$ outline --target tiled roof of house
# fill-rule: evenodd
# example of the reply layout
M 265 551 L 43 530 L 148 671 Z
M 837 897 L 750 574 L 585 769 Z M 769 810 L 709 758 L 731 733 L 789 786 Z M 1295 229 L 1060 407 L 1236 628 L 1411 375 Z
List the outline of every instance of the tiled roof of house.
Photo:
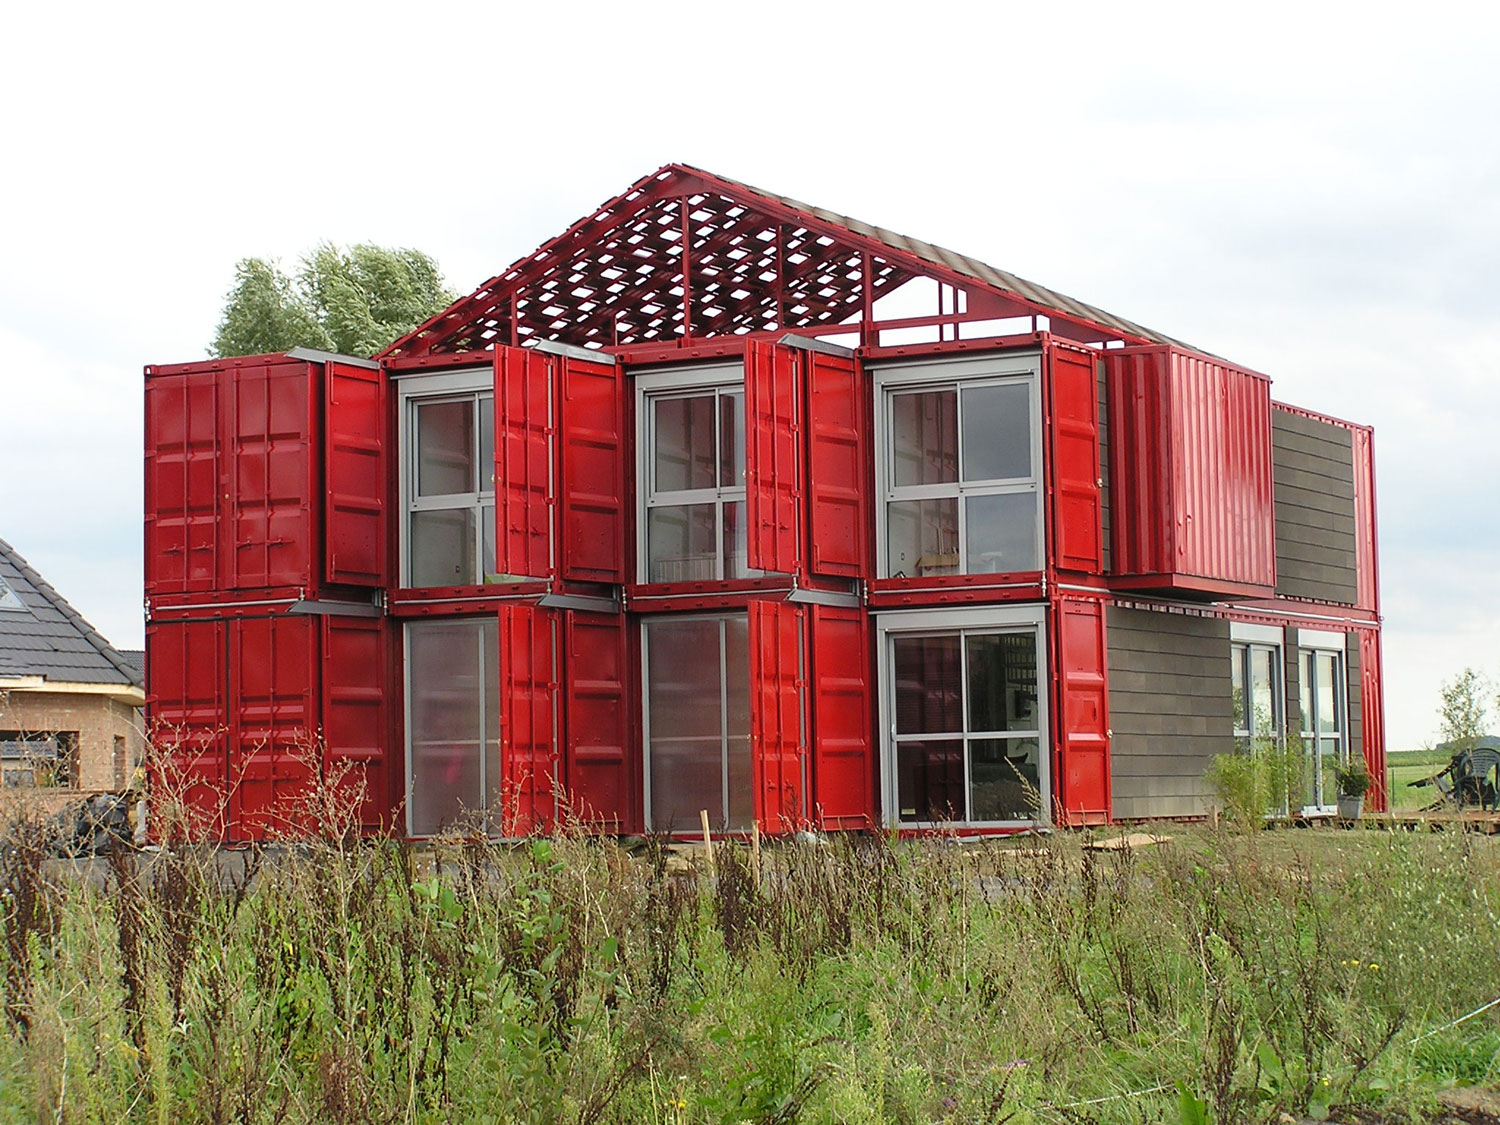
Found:
M 0 627 L 0 677 L 41 676 L 47 680 L 74 683 L 143 685 L 142 672 L 100 634 L 8 543 L 0 538 Z

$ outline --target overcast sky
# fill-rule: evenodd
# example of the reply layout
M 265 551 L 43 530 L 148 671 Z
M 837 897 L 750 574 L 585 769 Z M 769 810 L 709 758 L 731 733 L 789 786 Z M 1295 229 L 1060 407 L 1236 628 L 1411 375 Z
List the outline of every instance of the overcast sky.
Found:
M 320 239 L 418 247 L 437 258 L 454 290 L 469 291 L 661 163 L 679 160 L 953 248 L 1272 375 L 1274 397 L 1376 427 L 1390 747 L 1434 740 L 1439 682 L 1468 664 L 1500 675 L 1496 479 L 1500 472 L 1500 22 L 1491 6 L 1037 4 L 788 4 L 326 5 L 308 1 L 246 5 L 18 5 L 8 12 L 0 62 L 6 163 L 0 198 L 0 413 L 6 437 L 0 532 L 119 647 L 141 647 L 141 366 L 203 357 L 240 257 L 275 256 L 290 266 Z

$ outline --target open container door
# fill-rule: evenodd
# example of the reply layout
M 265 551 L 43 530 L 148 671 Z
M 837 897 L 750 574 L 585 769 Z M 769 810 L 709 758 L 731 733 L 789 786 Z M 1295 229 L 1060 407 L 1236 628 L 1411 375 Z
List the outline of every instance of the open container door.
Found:
M 803 491 L 801 445 L 802 410 L 798 366 L 800 351 L 786 346 L 762 341 L 748 341 L 745 354 L 746 426 L 747 557 L 750 567 L 774 573 L 797 574 L 805 571 L 804 536 L 800 516 Z
M 386 749 L 393 746 L 389 700 L 395 694 L 390 645 L 390 625 L 386 619 L 322 615 L 322 661 L 321 702 L 325 781 L 337 815 L 346 817 L 365 834 L 387 831 L 393 826 L 394 784 L 400 772 Z
M 326 493 L 324 514 L 325 526 L 324 578 L 328 583 L 367 587 L 381 587 L 391 584 L 387 566 L 386 498 L 389 465 L 384 437 L 386 382 L 379 368 L 330 360 L 325 367 L 324 461 Z
M 1072 826 L 1107 823 L 1110 819 L 1111 795 L 1104 602 L 1100 599 L 1064 597 L 1055 604 L 1054 646 L 1056 697 L 1054 710 L 1057 745 L 1054 802 L 1063 825 Z
M 636 796 L 639 792 L 627 755 L 632 724 L 627 698 L 628 659 L 626 619 L 623 613 L 598 613 L 569 610 L 565 612 L 563 676 L 566 725 L 565 783 L 571 816 L 582 826 L 614 834 L 640 830 L 641 817 Z
M 558 737 L 556 653 L 556 620 L 554 612 L 526 604 L 505 604 L 499 609 L 500 745 L 502 832 L 509 837 L 551 831 L 556 823 L 558 788 Z
M 1051 526 L 1054 548 L 1052 554 L 1057 568 L 1097 575 L 1102 570 L 1102 476 L 1099 455 L 1098 383 L 1095 357 L 1054 344 L 1049 350 L 1050 393 L 1049 398 L 1050 420 Z
M 553 534 L 554 502 L 551 358 L 530 349 L 497 346 L 494 359 L 496 571 L 512 578 L 550 579 L 554 574 Z
M 856 579 L 868 574 L 871 482 L 868 478 L 870 463 L 866 447 L 863 419 L 869 392 L 862 366 L 852 354 L 842 355 L 813 349 L 801 351 L 807 386 L 808 473 L 810 570 L 815 574 Z
M 812 810 L 821 829 L 866 829 L 877 824 L 873 725 L 875 689 L 868 617 L 860 607 L 811 606 Z
M 562 577 L 571 581 L 616 584 L 624 581 L 625 531 L 623 506 L 626 493 L 623 438 L 624 416 L 624 376 L 613 357 L 586 358 L 563 354 L 552 361 L 557 374 L 561 493 L 560 570 Z
M 764 831 L 776 833 L 791 832 L 806 822 L 805 781 L 805 746 L 802 700 L 804 673 L 801 607 L 787 603 L 760 600 L 749 603 L 749 624 L 751 695 L 751 742 L 754 785 L 754 814 Z

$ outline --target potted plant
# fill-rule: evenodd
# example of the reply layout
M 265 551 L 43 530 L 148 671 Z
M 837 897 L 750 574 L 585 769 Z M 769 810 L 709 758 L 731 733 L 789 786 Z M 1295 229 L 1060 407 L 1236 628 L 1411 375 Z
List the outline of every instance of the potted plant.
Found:
M 1336 765 L 1334 772 L 1338 793 L 1337 803 L 1338 817 L 1349 820 L 1357 819 L 1361 814 L 1365 794 L 1374 782 L 1362 758 L 1357 757 L 1350 761 Z

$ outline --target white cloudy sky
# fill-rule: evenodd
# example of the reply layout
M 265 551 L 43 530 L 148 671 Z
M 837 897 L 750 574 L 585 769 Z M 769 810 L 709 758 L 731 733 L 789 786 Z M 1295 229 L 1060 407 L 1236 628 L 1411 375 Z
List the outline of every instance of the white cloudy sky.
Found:
M 1500 392 L 1500 18 L 1479 5 L 935 4 L 704 3 L 511 5 L 152 4 L 17 5 L 7 15 L 0 60 L 5 175 L 0 183 L 0 401 L 6 452 L 0 486 L 0 532 L 120 647 L 141 646 L 141 366 L 202 357 L 239 257 L 295 258 L 321 239 L 416 246 L 437 257 L 454 289 L 469 290 L 662 162 L 685 161 L 963 251 L 1273 375 L 1276 397 L 1376 426 L 1390 728 L 1394 748 L 1433 739 L 1438 683 L 1468 663 L 1500 675 L 1500 594 L 1496 581 Z

